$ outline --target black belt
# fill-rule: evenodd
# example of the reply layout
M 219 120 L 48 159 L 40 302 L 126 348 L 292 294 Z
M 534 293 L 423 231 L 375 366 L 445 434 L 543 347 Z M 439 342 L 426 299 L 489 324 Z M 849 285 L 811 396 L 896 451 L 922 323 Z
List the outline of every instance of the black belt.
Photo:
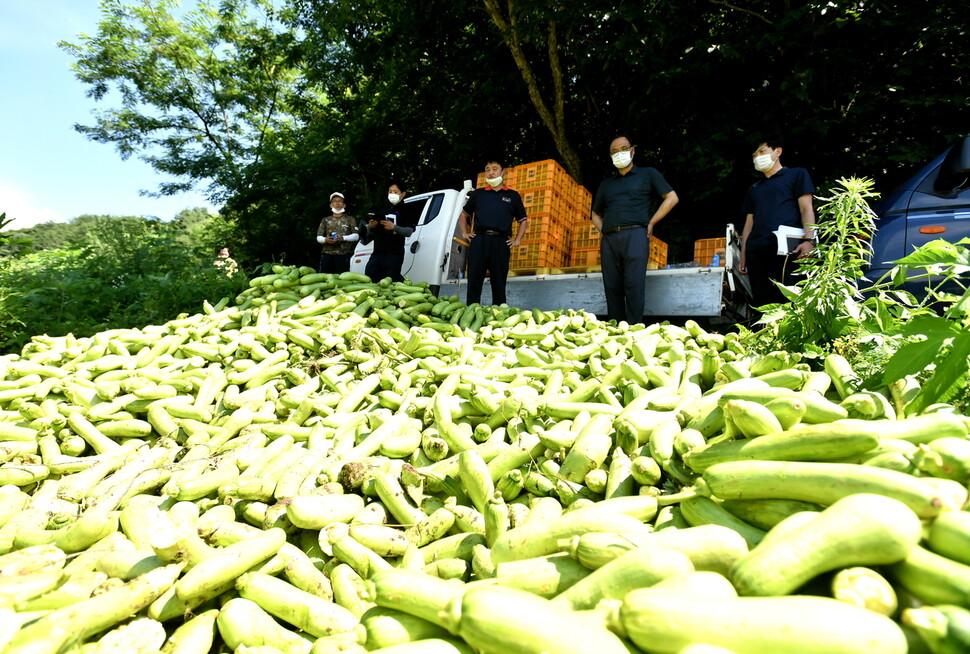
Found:
M 509 238 L 509 234 L 504 232 L 494 230 L 484 229 L 480 231 L 476 230 L 475 234 L 480 234 L 486 236 L 500 237 L 505 238 Z
M 607 228 L 602 230 L 603 234 L 610 234 L 625 230 L 633 229 L 638 228 L 646 228 L 646 225 L 641 225 L 627 225 L 615 227 Z

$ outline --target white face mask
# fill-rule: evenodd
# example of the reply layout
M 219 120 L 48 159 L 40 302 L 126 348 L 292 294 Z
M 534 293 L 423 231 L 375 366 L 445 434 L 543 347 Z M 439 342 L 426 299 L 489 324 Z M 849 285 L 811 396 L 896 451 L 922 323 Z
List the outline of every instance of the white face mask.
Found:
M 628 151 L 621 151 L 610 155 L 614 166 L 619 169 L 626 168 L 632 161 L 632 153 Z
M 401 197 L 399 194 L 389 193 L 387 197 L 388 201 L 392 204 L 396 204 L 400 201 Z
M 334 215 L 338 215 L 344 213 L 345 209 L 344 208 L 336 209 L 332 208 L 332 212 Z
M 770 152 L 769 154 L 756 155 L 753 159 L 753 164 L 755 169 L 760 172 L 764 172 L 771 169 L 775 163 L 772 159 Z
M 497 187 L 502 184 L 503 178 L 502 176 L 492 178 L 486 178 L 486 182 L 493 187 Z

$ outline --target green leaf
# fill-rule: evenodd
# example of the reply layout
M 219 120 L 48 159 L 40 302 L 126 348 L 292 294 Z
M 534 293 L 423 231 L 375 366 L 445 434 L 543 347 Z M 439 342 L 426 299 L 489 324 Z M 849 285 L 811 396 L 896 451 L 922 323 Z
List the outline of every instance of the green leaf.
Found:
M 919 316 L 908 322 L 901 331 L 902 335 L 911 336 L 922 335 L 930 339 L 936 339 L 940 340 L 952 337 L 960 334 L 965 331 L 957 324 L 944 318 L 936 316 Z
M 932 364 L 942 348 L 942 344 L 938 341 L 932 340 L 926 340 L 913 343 L 908 343 L 900 348 L 888 361 L 882 378 L 885 385 L 909 375 L 924 371 L 928 366 Z
M 915 266 L 922 267 L 941 264 L 957 264 L 970 265 L 970 256 L 967 249 L 959 247 L 955 244 L 941 239 L 937 239 L 923 245 L 910 254 L 900 259 L 897 263 L 912 267 Z
M 965 387 L 970 366 L 970 332 L 964 331 L 961 335 L 954 339 L 952 345 L 938 363 L 931 376 L 922 386 L 921 390 L 911 404 L 913 412 L 918 412 L 931 404 L 948 401 L 960 390 Z

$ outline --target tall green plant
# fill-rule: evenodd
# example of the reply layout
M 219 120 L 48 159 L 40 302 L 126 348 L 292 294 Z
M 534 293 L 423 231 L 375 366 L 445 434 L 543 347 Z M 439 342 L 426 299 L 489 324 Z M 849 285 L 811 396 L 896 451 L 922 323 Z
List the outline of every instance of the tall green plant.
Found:
M 836 351 L 847 357 L 867 388 L 880 388 L 910 375 L 920 380 L 920 391 L 908 405 L 909 412 L 918 412 L 935 403 L 954 401 L 961 404 L 970 401 L 967 386 L 970 375 L 970 284 L 966 281 L 970 268 L 970 238 L 953 244 L 940 240 L 926 244 L 898 262 L 891 272 L 872 284 L 863 278 L 870 255 L 869 237 L 875 230 L 875 216 L 868 203 L 876 196 L 871 179 L 849 178 L 839 180 L 833 191 L 819 208 L 818 245 L 813 256 L 800 260 L 799 271 L 804 276 L 795 287 L 781 287 L 789 303 L 768 308 L 763 320 L 766 325 L 758 332 L 744 332 L 744 338 L 755 351 L 786 350 L 817 358 Z M 919 298 L 903 289 L 903 283 L 916 281 L 925 284 L 925 291 Z M 864 293 L 859 287 L 864 280 L 867 284 Z
M 812 255 L 798 261 L 798 271 L 803 277 L 795 287 L 780 287 L 791 304 L 777 306 L 767 311 L 763 319 L 768 325 L 764 334 L 778 346 L 791 350 L 809 349 L 821 352 L 824 346 L 833 342 L 850 328 L 871 321 L 873 308 L 864 303 L 859 288 L 871 251 L 868 238 L 875 230 L 875 215 L 868 202 L 877 196 L 870 179 L 851 177 L 838 180 L 830 196 L 824 199 L 818 211 L 819 220 L 816 229 L 818 243 Z

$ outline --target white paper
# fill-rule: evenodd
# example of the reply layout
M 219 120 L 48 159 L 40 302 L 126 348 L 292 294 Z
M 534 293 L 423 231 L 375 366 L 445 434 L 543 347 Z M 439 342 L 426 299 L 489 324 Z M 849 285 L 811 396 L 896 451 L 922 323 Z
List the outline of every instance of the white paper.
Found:
M 805 237 L 803 228 L 799 227 L 792 227 L 783 225 L 773 232 L 776 236 L 778 245 L 777 255 L 786 255 L 792 252 Z

